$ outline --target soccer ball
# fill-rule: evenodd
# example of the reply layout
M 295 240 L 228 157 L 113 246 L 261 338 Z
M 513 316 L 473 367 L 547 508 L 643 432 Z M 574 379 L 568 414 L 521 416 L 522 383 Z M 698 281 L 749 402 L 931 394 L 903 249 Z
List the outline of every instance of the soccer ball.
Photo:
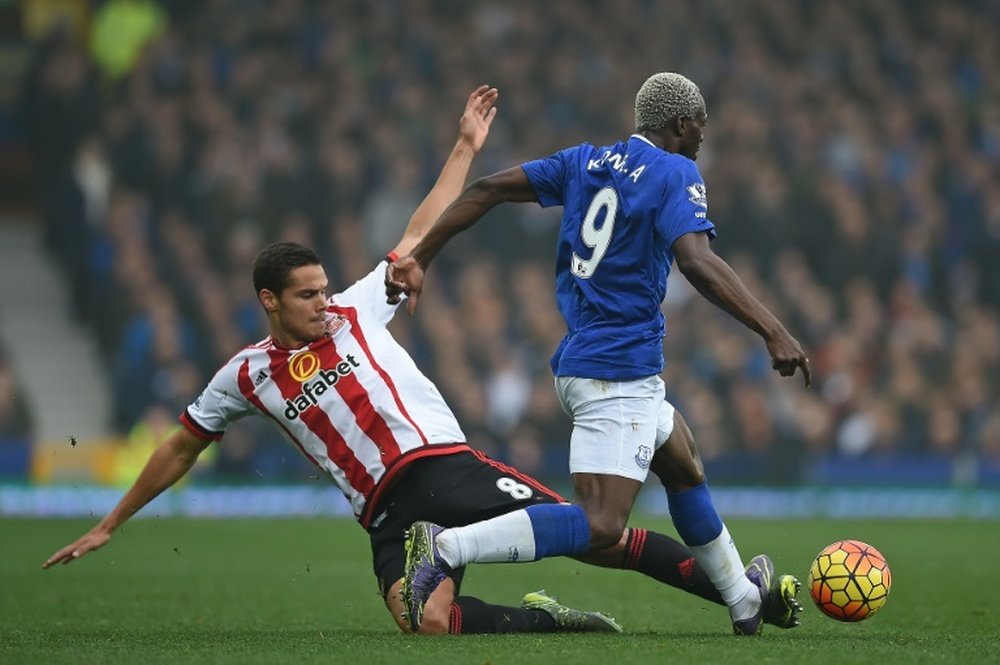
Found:
M 824 548 L 813 561 L 809 575 L 809 582 L 811 597 L 821 611 L 829 617 L 846 622 L 858 622 L 871 617 L 883 607 L 891 587 L 891 573 L 884 556 L 872 546 L 858 540 L 840 540 Z

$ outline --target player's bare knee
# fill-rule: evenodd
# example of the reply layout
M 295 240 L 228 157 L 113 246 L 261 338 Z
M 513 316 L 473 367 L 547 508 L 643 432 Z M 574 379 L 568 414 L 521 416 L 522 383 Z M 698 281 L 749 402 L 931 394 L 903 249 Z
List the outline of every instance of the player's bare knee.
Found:
M 612 547 L 619 543 L 626 525 L 629 513 L 642 484 L 639 480 L 617 475 L 585 473 L 574 473 L 574 503 L 581 507 L 585 513 L 590 531 L 589 550 L 594 551 Z

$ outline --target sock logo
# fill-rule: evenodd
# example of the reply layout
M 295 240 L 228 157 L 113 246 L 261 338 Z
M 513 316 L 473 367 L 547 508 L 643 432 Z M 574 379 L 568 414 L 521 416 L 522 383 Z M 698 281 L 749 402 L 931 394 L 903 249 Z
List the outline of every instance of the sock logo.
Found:
M 510 546 L 508 553 L 508 562 L 514 562 L 518 561 L 519 557 L 519 549 L 515 546 Z
M 693 573 L 695 562 L 695 557 L 691 557 L 678 564 L 678 569 L 680 573 L 682 580 L 686 582 L 688 581 Z

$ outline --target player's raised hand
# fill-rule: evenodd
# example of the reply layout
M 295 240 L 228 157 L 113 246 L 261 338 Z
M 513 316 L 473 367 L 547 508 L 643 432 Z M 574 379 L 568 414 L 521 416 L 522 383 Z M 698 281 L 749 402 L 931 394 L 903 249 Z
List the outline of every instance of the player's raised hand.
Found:
M 495 104 L 498 98 L 498 90 L 483 84 L 470 94 L 465 110 L 460 120 L 460 138 L 468 143 L 476 153 L 481 149 L 487 138 L 491 124 L 497 112 Z
M 68 564 L 86 554 L 102 547 L 107 543 L 110 538 L 110 534 L 95 528 L 71 544 L 64 547 L 52 555 L 42 566 L 45 570 L 58 563 Z
M 809 361 L 797 340 L 783 330 L 780 334 L 766 342 L 767 348 L 772 360 L 772 368 L 779 372 L 782 376 L 793 376 L 797 369 L 801 369 L 806 388 L 811 385 L 812 377 Z
M 387 267 L 385 282 L 387 301 L 390 305 L 400 303 L 403 293 L 408 296 L 407 313 L 412 316 L 415 311 L 418 299 L 422 289 L 424 270 L 412 256 L 405 256 L 394 262 Z

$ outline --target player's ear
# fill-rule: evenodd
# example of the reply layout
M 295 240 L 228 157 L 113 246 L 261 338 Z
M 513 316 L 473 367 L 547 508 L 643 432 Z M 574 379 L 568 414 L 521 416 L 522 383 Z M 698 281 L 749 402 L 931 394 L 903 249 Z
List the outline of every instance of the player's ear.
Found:
M 682 136 L 686 128 L 685 124 L 685 119 L 680 116 L 675 116 L 668 119 L 663 127 L 660 131 L 664 138 L 668 136 L 674 136 L 678 137 Z
M 269 313 L 275 312 L 279 307 L 278 298 L 276 294 L 268 289 L 261 289 L 258 293 L 258 297 L 259 301 L 266 311 Z
M 676 124 L 675 127 L 675 131 L 678 136 L 683 136 L 686 132 L 691 119 L 687 117 L 683 116 L 677 116 L 673 119 Z

